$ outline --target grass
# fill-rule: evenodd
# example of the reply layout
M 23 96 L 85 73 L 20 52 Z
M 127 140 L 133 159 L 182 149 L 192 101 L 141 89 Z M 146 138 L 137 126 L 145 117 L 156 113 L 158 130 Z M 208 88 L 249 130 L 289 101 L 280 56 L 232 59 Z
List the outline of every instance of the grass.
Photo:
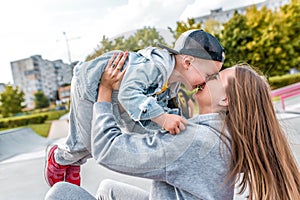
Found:
M 26 127 L 29 127 L 30 128 L 39 135 L 43 137 L 47 137 L 51 126 L 51 123 L 49 122 L 42 124 L 31 124 Z
M 43 124 L 31 124 L 26 126 L 20 127 L 15 127 L 18 128 L 22 128 L 27 127 L 31 128 L 34 132 L 43 137 L 47 137 L 50 130 L 51 124 L 51 122 L 47 122 Z M 0 128 L 0 131 L 3 131 L 11 129 L 12 128 Z
M 43 137 L 47 137 L 49 133 L 51 125 L 52 120 L 56 120 L 60 118 L 60 117 L 69 112 L 66 110 L 59 110 L 61 111 L 57 111 L 39 112 L 28 113 L 21 116 L 19 116 L 3 118 L 0 120 L 12 120 L 16 118 L 22 118 L 27 117 L 31 115 L 47 114 L 48 115 L 48 119 L 42 124 L 30 124 L 23 126 L 18 127 L 0 128 L 0 131 L 2 131 L 14 128 L 18 128 L 27 127 L 31 128 L 34 132 Z
M 272 100 L 273 102 L 280 101 L 280 97 L 278 96 L 276 96 L 272 98 Z

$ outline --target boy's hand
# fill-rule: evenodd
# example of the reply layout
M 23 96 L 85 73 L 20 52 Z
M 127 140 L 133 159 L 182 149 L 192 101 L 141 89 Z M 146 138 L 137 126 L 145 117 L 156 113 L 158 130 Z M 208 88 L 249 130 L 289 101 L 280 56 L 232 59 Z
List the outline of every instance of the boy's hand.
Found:
M 169 114 L 165 113 L 151 120 L 153 121 L 160 125 L 163 129 L 167 131 L 171 134 L 179 134 L 180 132 L 181 131 L 185 129 L 185 127 L 188 123 L 188 121 L 184 118 L 178 115 L 174 114 Z

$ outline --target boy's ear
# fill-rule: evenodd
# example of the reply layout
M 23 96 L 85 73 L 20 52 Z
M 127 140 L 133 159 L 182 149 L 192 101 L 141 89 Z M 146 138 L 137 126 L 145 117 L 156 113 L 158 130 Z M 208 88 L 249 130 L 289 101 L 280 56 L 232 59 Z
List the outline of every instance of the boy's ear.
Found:
M 189 70 L 188 69 L 190 66 L 190 62 L 186 59 L 184 59 L 183 62 L 183 66 L 185 70 Z
M 226 97 L 222 98 L 219 102 L 219 105 L 222 106 L 227 107 L 229 104 L 229 99 Z
M 183 59 L 183 65 L 186 70 L 188 70 L 191 64 L 191 63 L 193 60 L 191 56 L 184 56 Z

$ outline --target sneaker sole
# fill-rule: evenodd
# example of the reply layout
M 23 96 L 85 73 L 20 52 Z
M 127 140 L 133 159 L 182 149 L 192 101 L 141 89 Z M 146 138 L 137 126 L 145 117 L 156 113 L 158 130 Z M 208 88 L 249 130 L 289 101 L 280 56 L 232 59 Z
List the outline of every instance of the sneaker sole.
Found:
M 46 179 L 47 175 L 46 177 L 47 172 L 47 168 L 48 158 L 50 151 L 52 148 L 53 147 L 58 145 L 56 144 L 51 144 L 47 145 L 47 146 L 45 150 L 45 155 L 44 160 L 45 158 L 44 163 L 44 178 L 47 184 L 51 187 L 52 187 L 47 178 Z

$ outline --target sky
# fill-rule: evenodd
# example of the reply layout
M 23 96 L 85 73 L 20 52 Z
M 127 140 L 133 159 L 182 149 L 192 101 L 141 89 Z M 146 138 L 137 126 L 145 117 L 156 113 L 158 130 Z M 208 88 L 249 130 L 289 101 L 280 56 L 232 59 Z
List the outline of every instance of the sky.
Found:
M 104 35 L 110 39 L 124 33 L 133 31 L 144 28 L 146 26 L 154 27 L 164 35 L 169 33 L 168 27 L 176 28 L 176 21 L 185 21 L 190 18 L 206 15 L 210 13 L 210 10 L 222 7 L 224 10 L 264 1 L 262 0 L 158 0 L 25 0 L 11 0 L 0 2 L 0 83 L 8 83 L 13 84 L 10 62 L 23 59 L 35 55 L 41 55 L 43 59 L 52 61 L 57 60 L 62 60 L 66 63 L 71 63 L 68 61 L 84 61 L 87 56 L 93 53 L 101 41 Z

